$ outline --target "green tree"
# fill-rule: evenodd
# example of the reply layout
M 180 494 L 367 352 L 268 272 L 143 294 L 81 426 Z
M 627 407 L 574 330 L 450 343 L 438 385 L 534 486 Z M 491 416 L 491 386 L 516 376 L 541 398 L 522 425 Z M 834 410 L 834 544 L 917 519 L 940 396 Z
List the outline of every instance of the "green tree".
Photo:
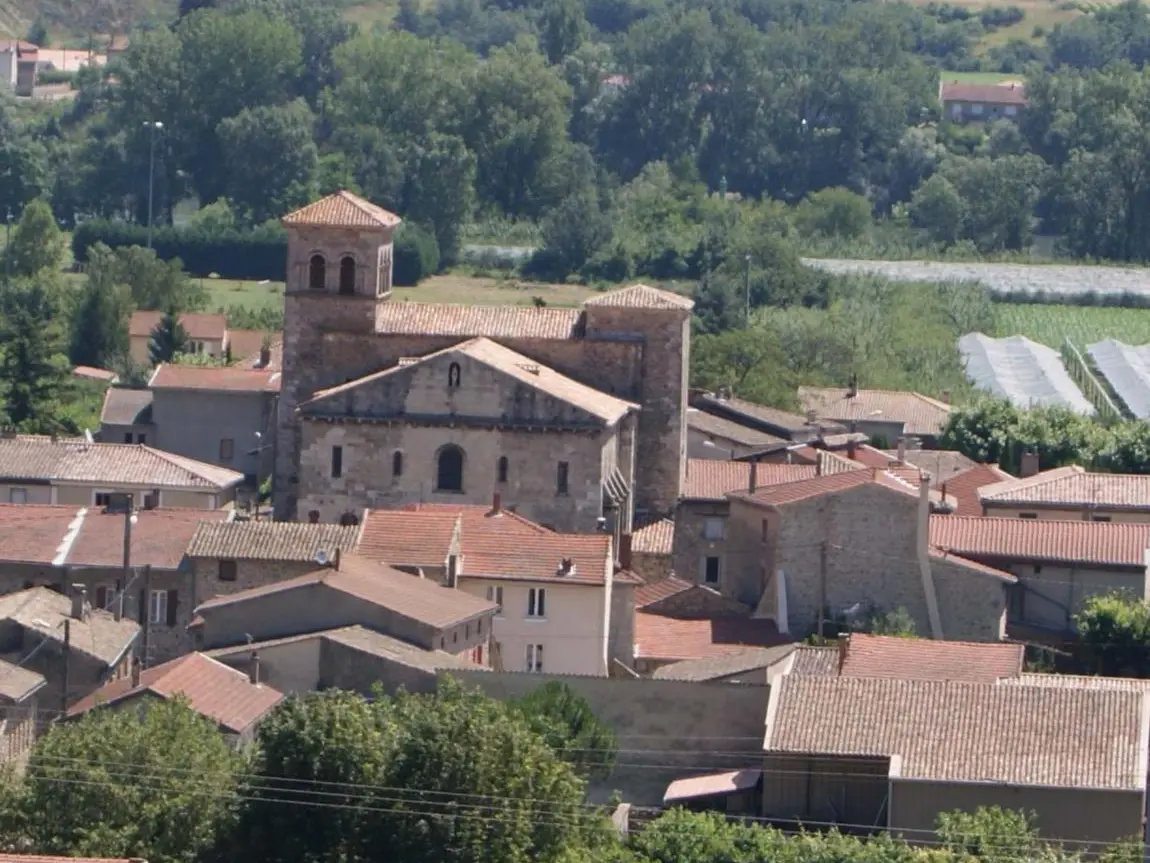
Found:
M 797 382 L 792 375 L 776 335 L 767 328 L 753 327 L 748 329 L 735 329 L 715 335 L 700 336 L 693 345 L 691 375 L 692 386 L 715 390 L 729 387 L 733 394 L 753 402 L 788 407 L 794 407 Z
M 12 235 L 11 244 L 4 249 L 1 263 L 5 273 L 15 277 L 32 277 L 48 272 L 57 272 L 61 268 L 65 247 L 65 241 L 48 203 L 40 198 L 26 206 Z
M 54 433 L 65 430 L 59 418 L 60 399 L 69 381 L 69 364 L 64 352 L 64 342 L 59 305 L 49 286 L 37 281 L 13 281 L 5 291 L 0 302 L 0 391 L 7 422 L 29 433 Z
M 154 250 L 139 246 L 127 246 L 116 249 L 114 261 L 108 261 L 108 265 L 114 268 L 114 280 L 128 287 L 133 304 L 140 309 L 149 310 L 174 309 L 180 312 L 202 310 L 207 302 L 208 294 L 201 281 L 189 278 L 184 272 L 179 258 L 161 260 Z
M 954 185 L 942 175 L 936 174 L 925 181 L 914 191 L 910 204 L 910 219 L 915 227 L 925 231 L 933 241 L 950 245 L 956 243 L 960 238 L 965 217 L 965 204 Z
M 73 317 L 70 356 L 72 363 L 110 369 L 129 355 L 128 320 L 131 308 L 131 299 L 127 288 L 118 282 L 118 262 L 116 253 L 100 242 L 89 249 L 86 282 Z
M 537 688 L 523 698 L 511 703 L 511 708 L 525 719 L 529 727 L 544 740 L 559 757 L 571 764 L 584 778 L 601 780 L 606 779 L 613 769 L 618 749 L 618 741 L 614 731 L 595 715 L 589 703 L 562 681 L 552 681 Z
M 862 236 L 870 229 L 872 222 L 872 210 L 870 202 L 863 196 L 839 187 L 820 190 L 807 196 L 796 210 L 795 219 L 801 230 L 808 234 L 819 234 L 830 237 L 856 238 Z
M 228 821 L 239 762 L 214 724 L 181 703 L 151 700 L 143 711 L 95 710 L 81 720 L 55 726 L 34 748 L 27 770 L 20 806 L 27 837 L 40 853 L 100 857 L 141 858 L 158 863 L 190 863 L 202 859 Z
M 575 52 L 590 35 L 590 27 L 585 17 L 584 3 L 580 0 L 547 0 L 540 13 L 540 27 L 539 46 L 551 65 L 559 64 L 569 55 Z
M 153 365 L 172 361 L 175 355 L 186 351 L 188 344 L 188 335 L 179 321 L 178 311 L 169 310 L 164 315 L 150 336 L 149 349 L 149 356 Z
M 1001 399 L 983 398 L 965 407 L 952 411 L 940 438 L 940 444 L 943 448 L 957 450 L 978 463 L 993 463 L 1001 465 L 1009 461 L 1012 451 L 1013 432 L 1020 420 L 1020 412 L 1010 402 Z
M 1082 657 L 1095 673 L 1110 676 L 1150 677 L 1150 605 L 1133 595 L 1122 593 L 1090 596 L 1075 617 L 1075 624 L 1079 635 Z
M 899 608 L 876 615 L 868 622 L 867 631 L 872 634 L 908 638 L 916 638 L 916 627 L 914 619 L 905 607 Z
M 548 213 L 541 223 L 542 246 L 537 254 L 542 260 L 533 264 L 533 268 L 560 280 L 583 269 L 591 259 L 608 245 L 612 238 L 612 223 L 609 215 L 602 209 L 597 189 L 591 187 L 576 192 L 566 198 Z
M 1033 813 L 1003 809 L 999 807 L 979 807 L 973 812 L 943 812 L 938 819 L 937 833 L 942 846 L 956 856 L 968 857 L 989 863 L 1024 863 L 1048 858 L 1046 844 L 1039 838 Z
M 431 226 L 439 248 L 441 265 L 454 263 L 458 258 L 462 242 L 462 229 L 471 216 L 475 205 L 475 180 L 477 165 L 476 156 L 468 150 L 463 140 L 456 136 L 432 135 L 428 140 L 413 143 L 405 153 L 406 177 L 403 192 L 405 218 Z
M 44 147 L 29 134 L 23 133 L 12 124 L 6 123 L 0 114 L 0 199 L 4 211 L 0 213 L 0 218 L 6 218 L 9 214 L 14 219 L 20 218 L 26 205 L 43 195 L 47 190 L 49 179 L 47 175 L 47 154 Z

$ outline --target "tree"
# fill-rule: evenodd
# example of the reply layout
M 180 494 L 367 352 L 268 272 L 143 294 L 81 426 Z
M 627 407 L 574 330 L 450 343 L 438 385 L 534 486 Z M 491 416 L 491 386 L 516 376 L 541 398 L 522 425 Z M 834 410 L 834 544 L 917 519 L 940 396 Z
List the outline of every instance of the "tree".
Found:
M 73 364 L 110 368 L 128 356 L 129 349 L 127 325 L 131 307 L 129 291 L 117 281 L 118 265 L 116 253 L 103 244 L 97 244 L 89 249 L 87 279 L 73 318 L 70 357 Z
M 428 140 L 414 143 L 405 154 L 406 180 L 403 188 L 404 214 L 407 219 L 432 227 L 439 248 L 441 265 L 454 263 L 459 257 L 463 227 L 473 212 L 475 201 L 476 156 L 469 151 L 461 138 L 454 136 L 432 135 Z
M 188 335 L 179 321 L 177 312 L 169 309 L 165 314 L 150 336 L 149 349 L 149 356 L 153 365 L 171 361 L 176 354 L 185 352 L 188 345 Z
M 239 760 L 231 751 L 215 724 L 178 701 L 149 700 L 143 710 L 96 709 L 78 721 L 55 726 L 34 748 L 28 767 L 20 804 L 25 830 L 33 846 L 41 853 L 143 859 L 160 863 L 194 863 L 213 847 L 218 834 L 226 827 L 233 796 Z
M 541 11 L 539 46 L 551 65 L 560 64 L 567 56 L 575 52 L 590 35 L 590 27 L 584 15 L 584 3 L 580 0 L 547 0 Z
M 27 432 L 46 434 L 65 430 L 58 416 L 60 395 L 65 390 L 69 377 L 69 364 L 65 355 L 60 309 L 49 286 L 37 281 L 13 281 L 5 291 L 0 306 L 0 391 L 7 422 Z
M 1012 447 L 1012 431 L 1017 427 L 1020 416 L 1019 410 L 1006 400 L 983 398 L 966 407 L 952 411 L 940 438 L 940 447 L 957 450 L 976 462 L 1002 464 L 1009 460 Z
M 26 205 L 43 195 L 48 189 L 47 164 L 47 154 L 43 145 L 28 134 L 21 134 L 12 124 L 6 123 L 0 114 L 0 198 L 4 211 L 0 213 L 0 218 L 20 219 Z
M 809 234 L 819 234 L 829 237 L 857 238 L 865 234 L 872 225 L 872 208 L 867 198 L 840 187 L 824 189 L 807 196 L 796 210 L 795 219 L 801 230 Z
M 1150 605 L 1134 595 L 1118 592 L 1089 597 L 1075 616 L 1075 623 L 1080 639 L 1082 657 L 1095 673 L 1108 676 L 1150 677 Z
M 758 403 L 789 407 L 794 406 L 797 383 L 790 370 L 776 335 L 767 328 L 753 327 L 746 329 L 735 329 L 715 335 L 700 336 L 692 347 L 692 385 L 713 390 L 728 388 L 739 397 Z
M 208 295 L 202 281 L 189 278 L 184 272 L 182 263 L 179 258 L 161 260 L 154 250 L 139 246 L 126 246 L 115 249 L 115 260 L 106 263 L 114 269 L 114 280 L 128 287 L 133 305 L 140 309 L 147 310 L 175 309 L 180 312 L 202 310 L 207 303 Z
M 1003 809 L 999 807 L 979 807 L 973 812 L 943 812 L 938 819 L 938 836 L 942 846 L 953 855 L 973 858 L 988 863 L 1026 863 L 1047 858 L 1047 845 L 1039 838 L 1033 813 Z
M 610 243 L 612 236 L 612 223 L 610 217 L 602 208 L 597 190 L 591 187 L 576 192 L 566 198 L 547 214 L 541 225 L 542 246 L 536 254 L 542 260 L 533 265 L 534 269 L 560 279 L 583 269 L 590 260 Z
M 2 264 L 6 273 L 14 277 L 33 277 L 48 271 L 55 272 L 61 268 L 65 248 L 63 236 L 57 225 L 50 206 L 42 199 L 38 199 L 26 206 L 12 235 L 11 244 L 4 249 Z
M 935 174 L 928 179 L 914 191 L 910 204 L 910 216 L 912 224 L 917 228 L 924 230 L 933 241 L 950 245 L 956 243 L 960 238 L 965 215 L 965 203 L 952 183 L 941 175 Z
M 559 757 L 571 764 L 584 778 L 602 780 L 609 776 L 614 765 L 619 743 L 614 731 L 595 715 L 586 699 L 579 695 L 568 685 L 560 681 L 552 681 L 534 690 L 528 695 L 511 704 L 512 709 L 523 717 L 530 728 L 544 740 Z
M 913 617 L 906 608 L 901 606 L 893 610 L 876 615 L 869 622 L 867 629 L 870 634 L 910 638 L 916 638 L 916 625 Z

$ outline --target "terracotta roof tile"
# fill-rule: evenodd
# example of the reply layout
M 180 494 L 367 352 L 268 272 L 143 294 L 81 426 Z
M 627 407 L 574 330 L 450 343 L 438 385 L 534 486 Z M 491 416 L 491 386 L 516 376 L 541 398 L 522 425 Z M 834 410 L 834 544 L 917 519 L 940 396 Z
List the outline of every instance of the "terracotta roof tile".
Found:
M 654 582 L 646 583 L 635 592 L 635 608 L 639 609 L 676 595 L 692 588 L 693 584 L 673 575 Z
M 1085 471 L 1081 466 L 1069 466 L 1042 472 L 1025 479 L 1012 478 L 979 489 L 979 499 L 984 504 L 998 504 L 1046 506 L 1090 507 L 1120 510 L 1150 510 L 1150 475 L 1094 473 Z
M 749 672 L 759 669 L 763 670 L 762 682 L 766 684 L 766 669 L 790 655 L 797 647 L 793 644 L 784 644 L 773 647 L 746 647 L 724 655 L 683 661 L 663 666 L 651 674 L 652 678 L 659 679 L 702 682 Z
M 294 226 L 322 226 L 376 228 L 391 228 L 397 226 L 401 221 L 400 217 L 348 191 L 344 190 L 328 196 L 284 216 L 282 220 L 285 225 Z
M 167 700 L 183 695 L 191 709 L 218 723 L 226 733 L 242 734 L 272 710 L 284 697 L 283 693 L 265 684 L 254 685 L 247 675 L 201 653 L 190 653 L 166 663 L 141 671 L 139 685 L 133 686 L 130 676 L 107 684 L 81 700 L 67 712 L 70 719 L 104 705 L 112 705 L 149 693 Z
M 839 656 L 837 647 L 815 647 L 806 645 L 797 647 L 793 654 L 794 658 L 789 674 L 793 676 L 837 676 Z
M 385 334 L 408 334 L 432 336 L 510 338 L 571 339 L 582 332 L 583 312 L 575 309 L 454 305 L 405 302 L 389 302 L 377 311 L 377 332 Z
M 668 310 L 691 310 L 695 305 L 691 299 L 675 293 L 641 284 L 636 284 L 607 292 L 587 300 L 584 305 L 590 307 L 623 307 Z
M 337 549 L 343 552 L 354 551 L 360 530 L 358 526 L 347 526 L 290 522 L 249 521 L 243 522 L 201 522 L 187 547 L 188 557 L 239 560 L 261 560 L 314 562 L 321 551 L 331 559 Z
M 365 513 L 356 548 L 356 554 L 397 566 L 444 567 L 461 531 L 461 513 L 457 510 L 426 511 L 369 509 Z
M 151 565 L 154 569 L 173 570 L 178 568 L 193 537 L 204 522 L 223 522 L 233 517 L 229 511 L 165 508 L 139 511 L 132 527 L 131 551 L 133 566 Z M 123 559 L 123 515 L 103 512 L 95 508 L 88 508 L 63 562 L 71 566 L 120 567 Z
M 930 547 L 927 552 L 931 558 L 940 562 L 952 564 L 967 570 L 991 577 L 1004 582 L 1012 584 L 1018 582 L 1018 578 L 1009 572 L 998 568 L 992 567 L 970 559 L 935 547 Z
M 960 452 L 952 450 L 916 450 L 908 449 L 904 456 L 907 462 L 930 474 L 935 487 L 952 480 L 957 475 L 980 465 Z M 886 454 L 896 461 L 898 456 L 897 450 L 885 450 Z M 1002 471 L 1003 478 L 1010 476 Z
M 236 392 L 278 393 L 281 387 L 281 374 L 278 370 L 250 369 L 235 365 L 219 367 L 172 364 L 161 364 L 154 372 L 149 382 L 150 389 L 185 389 Z
M 984 84 L 953 81 L 943 81 L 940 90 L 940 100 L 944 102 L 966 102 L 999 105 L 1025 106 L 1027 102 L 1026 91 L 1024 84 Z
M 846 388 L 799 387 L 799 399 L 804 411 L 814 411 L 817 416 L 839 421 L 903 422 L 905 434 L 938 436 L 950 416 L 950 405 L 915 392 L 859 389 L 854 397 L 849 396 Z
M 269 343 L 269 347 L 277 342 L 282 343 L 282 333 L 253 330 L 229 330 L 227 337 L 227 346 L 234 363 L 241 362 L 246 359 L 257 359 L 266 339 Z
M 1067 674 L 1025 672 L 1016 677 L 999 680 L 1000 685 L 1034 686 L 1039 687 L 1081 689 L 1132 691 L 1137 692 L 1150 692 L 1150 679 L 1100 676 L 1071 675 Z
M 681 497 L 686 500 L 724 500 L 727 493 L 749 490 L 752 463 L 701 459 L 688 459 L 686 475 Z M 817 474 L 813 465 L 796 465 L 767 463 L 757 463 L 756 471 L 756 488 L 764 488 L 813 477 Z
M 14 622 L 24 629 L 35 633 L 38 638 L 45 638 L 62 646 L 66 620 L 70 631 L 70 649 L 96 660 L 106 666 L 114 666 L 136 640 L 139 630 L 137 623 L 126 619 L 116 620 L 110 612 L 93 609 L 85 620 L 72 619 L 72 599 L 46 587 L 35 587 L 0 596 L 0 619 Z
M 495 612 L 497 605 L 462 591 L 444 587 L 433 581 L 398 571 L 387 565 L 352 555 L 341 555 L 338 568 L 326 567 L 298 577 L 207 600 L 195 609 L 200 617 L 216 608 L 255 601 L 261 598 L 301 588 L 320 587 L 344 593 L 435 628 L 443 628 Z
M 670 519 L 659 519 L 634 531 L 632 535 L 632 552 L 636 554 L 670 555 L 672 553 L 674 534 L 674 521 Z
M 839 493 L 870 484 L 879 486 L 907 495 L 917 496 L 919 492 L 910 481 L 885 471 L 863 469 L 846 471 L 787 483 L 758 491 L 753 495 L 742 493 L 734 495 L 740 499 L 770 506 L 780 506 L 798 502 L 827 494 Z
M 853 677 L 944 680 L 992 683 L 1002 678 L 1021 674 L 1025 648 L 1020 644 L 1004 644 L 940 641 L 853 633 L 849 637 L 841 657 L 840 676 Z
M 0 437 L 0 477 L 9 480 L 35 480 L 64 483 L 77 483 L 119 486 L 145 486 L 153 488 L 223 490 L 242 482 L 243 475 L 227 469 L 138 444 L 94 443 L 73 440 L 55 441 L 45 436 L 21 436 L 17 437 Z
M 940 483 L 932 475 L 933 487 L 945 492 L 945 500 L 955 507 L 954 514 L 977 516 L 982 515 L 982 507 L 979 497 L 980 489 L 1014 478 L 1010 474 L 993 465 L 977 465 L 953 475 L 948 479 Z
M 762 777 L 762 771 L 758 769 L 742 769 L 691 777 L 677 780 L 670 783 L 664 795 L 663 804 L 669 804 L 679 801 L 732 794 L 754 788 Z
M 766 447 L 787 442 L 783 438 L 760 431 L 721 417 L 690 407 L 687 413 L 687 421 L 689 428 L 704 434 L 725 439 L 746 447 Z
M 72 368 L 72 375 L 76 377 L 92 380 L 107 382 L 113 382 L 117 380 L 118 376 L 114 371 L 82 365 L 79 365 Z
M 36 563 L 47 565 L 56 562 L 60 566 L 66 561 L 71 542 L 82 523 L 86 510 L 75 506 L 60 506 L 5 504 L 0 503 L 0 561 Z
M 190 339 L 222 341 L 227 330 L 227 322 L 225 314 L 185 313 L 178 317 L 178 321 Z M 129 324 L 129 333 L 131 337 L 149 337 L 164 317 L 164 313 L 157 311 L 137 311 L 131 316 Z
M 769 753 L 789 753 L 900 757 L 899 774 L 904 779 L 1140 790 L 1146 787 L 1146 768 L 1140 756 L 1144 743 L 1142 736 L 1143 697 L 1140 693 L 916 680 L 807 677 L 785 676 L 772 692 L 765 749 Z
M 1131 523 L 1127 524 L 1094 522 L 937 515 L 930 518 L 930 541 L 933 546 L 969 558 L 1029 561 L 1068 562 L 1145 569 L 1145 551 L 1150 545 L 1150 524 Z
M 738 652 L 748 646 L 774 646 L 791 640 L 780 634 L 773 623 L 765 620 L 746 618 L 683 619 L 671 618 L 639 611 L 635 615 L 635 655 L 637 659 L 672 661 L 707 658 Z
M 111 387 L 106 391 L 100 418 L 101 425 L 125 425 L 150 424 L 152 420 L 152 412 L 153 394 L 150 390 L 119 387 Z

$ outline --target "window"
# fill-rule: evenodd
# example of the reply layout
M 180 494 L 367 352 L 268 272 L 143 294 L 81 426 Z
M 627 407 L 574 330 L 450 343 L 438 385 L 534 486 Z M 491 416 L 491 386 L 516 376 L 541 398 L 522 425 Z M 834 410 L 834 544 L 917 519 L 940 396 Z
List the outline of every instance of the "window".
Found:
M 724 533 L 724 522 L 722 518 L 713 517 L 704 519 L 704 538 L 710 540 L 719 540 L 723 539 Z
M 460 386 L 461 376 L 461 368 L 459 364 L 460 363 L 452 362 L 449 367 L 448 376 L 448 384 L 449 388 L 455 388 Z
M 106 507 L 110 506 L 113 493 L 109 492 L 94 492 L 94 506 L 99 507 Z
M 154 624 L 161 624 L 174 625 L 174 604 L 172 595 L 176 593 L 175 591 L 153 590 L 150 597 L 149 608 L 149 623 Z
M 146 443 L 146 434 L 141 433 L 137 435 L 137 443 L 142 445 Z
M 13 504 L 25 504 L 27 501 L 27 491 L 25 488 L 15 487 L 10 489 L 9 494 L 9 502 Z
M 532 618 L 545 618 L 545 588 L 529 588 L 528 597 L 527 617 Z
M 483 623 L 482 619 L 477 621 L 477 635 L 483 635 Z
M 220 440 L 219 449 L 219 457 L 221 461 L 229 461 L 233 458 L 234 452 L 234 440 L 225 438 Z
M 333 446 L 331 452 L 331 478 L 341 478 L 343 470 L 343 457 L 342 446 Z
M 1041 575 L 1043 568 L 1041 564 L 1033 564 L 1033 575 L 1037 576 Z
M 453 631 L 453 636 L 452 640 L 453 644 L 454 644 L 458 642 L 458 631 L 457 629 Z
M 543 669 L 543 645 L 539 644 L 528 644 L 526 650 L 526 670 L 531 673 L 540 673 Z
M 234 560 L 220 560 L 218 564 L 218 577 L 220 581 L 233 582 L 237 580 L 237 562 Z
M 1092 520 L 1093 522 L 1108 523 L 1113 519 L 1109 516 L 1093 515 Z
M 322 255 L 316 254 L 311 257 L 309 264 L 309 272 L 308 285 L 310 290 L 325 290 L 326 286 L 326 261 Z
M 983 114 L 984 106 L 979 103 L 975 103 L 971 105 L 971 113 L 975 116 L 979 116 Z
M 124 443 L 129 444 L 133 443 L 133 436 L 131 432 L 129 432 L 124 434 Z
M 95 606 L 100 609 L 108 609 L 108 588 L 105 586 L 97 586 L 95 593 Z
M 569 488 L 569 463 L 565 461 L 559 461 L 557 467 L 557 494 L 562 495 L 568 494 Z
M 320 517 L 320 512 L 317 510 L 310 510 L 308 513 L 308 519 L 309 523 L 314 524 L 318 524 Z
M 497 463 L 497 478 L 499 483 L 506 483 L 508 480 L 508 472 L 509 464 L 507 456 L 501 456 Z
M 1004 111 L 1005 115 L 1012 117 L 1017 114 L 1017 108 L 1014 106 L 1005 106 Z
M 486 598 L 489 602 L 493 602 L 498 606 L 497 615 L 501 615 L 503 607 L 503 586 L 488 586 L 486 589 Z
M 703 562 L 703 579 L 706 584 L 717 584 L 720 579 L 720 557 L 714 556 L 705 556 Z
M 440 449 L 437 459 L 437 491 L 459 492 L 463 491 L 464 452 L 458 447 L 451 444 Z
M 402 477 L 403 471 L 403 453 L 397 450 L 393 453 L 392 462 L 392 473 L 394 478 Z
M 339 273 L 339 293 L 342 295 L 353 295 L 355 292 L 356 268 L 356 261 L 350 256 L 346 256 L 341 259 Z
M 761 537 L 763 542 L 766 543 L 769 541 L 769 521 L 766 519 L 762 519 L 761 524 Z
M 1020 513 L 1018 518 L 1027 519 L 1038 519 L 1037 513 Z
M 465 640 L 469 640 L 471 636 L 471 626 L 469 623 L 465 625 Z

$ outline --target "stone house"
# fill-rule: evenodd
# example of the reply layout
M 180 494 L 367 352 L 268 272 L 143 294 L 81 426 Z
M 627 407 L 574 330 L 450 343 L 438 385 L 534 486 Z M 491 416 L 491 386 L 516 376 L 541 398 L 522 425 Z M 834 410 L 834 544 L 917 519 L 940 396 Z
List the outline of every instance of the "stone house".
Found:
M 45 436 L 6 434 L 0 437 L 0 502 L 16 504 L 46 504 L 104 507 L 117 495 L 133 495 L 138 505 L 145 507 L 184 507 L 210 510 L 219 508 L 234 500 L 237 487 L 243 479 L 242 474 L 140 444 L 95 443 L 84 439 L 56 439 Z
M 40 711 L 40 703 L 43 698 L 50 709 L 59 709 L 60 695 L 46 692 L 47 679 L 42 674 L 0 659 L 0 760 L 11 761 L 18 759 L 29 749 L 47 724 L 52 713 Z
M 359 494 L 393 490 L 389 502 L 418 502 L 447 480 L 455 483 L 462 466 L 465 500 L 476 503 L 492 494 L 502 473 L 500 459 L 518 454 L 499 445 L 504 438 L 528 456 L 518 466 L 508 464 L 509 482 L 514 477 L 539 477 L 539 500 L 507 494 L 507 502 L 556 527 L 584 529 L 596 478 L 613 477 L 615 467 L 626 468 L 628 445 L 607 446 L 610 424 L 600 419 L 580 429 L 578 407 L 546 391 L 542 379 L 571 390 L 569 380 L 600 392 L 607 399 L 640 405 L 634 427 L 634 482 L 622 488 L 614 479 L 606 485 L 613 503 L 624 510 L 617 496 L 628 495 L 640 514 L 669 515 L 680 495 L 685 449 L 691 301 L 678 295 L 637 284 L 593 298 L 580 309 L 468 307 L 391 301 L 393 237 L 400 218 L 348 192 L 339 192 L 293 213 L 282 220 L 289 231 L 282 382 L 276 447 L 276 518 L 291 519 L 309 511 L 301 500 L 327 494 L 332 479 L 343 479 L 344 491 Z M 338 416 L 338 397 L 323 404 L 326 415 L 307 418 L 300 407 L 320 393 L 352 381 L 361 381 L 366 408 L 373 398 L 371 376 L 391 369 L 399 370 L 381 386 L 393 406 L 417 403 L 431 415 Z M 380 440 L 390 445 L 390 453 L 369 467 L 375 472 L 355 478 L 364 487 L 347 490 L 348 477 L 332 477 L 333 447 L 347 446 L 351 456 Z M 477 357 L 429 360 L 423 368 L 406 373 L 403 366 L 475 338 L 491 339 L 519 360 L 503 354 L 510 366 Z M 402 482 L 393 482 L 396 441 L 404 441 Z M 590 461 L 595 452 L 617 452 L 615 465 Z M 550 418 L 536 411 L 545 404 L 563 405 L 562 412 Z M 477 416 L 451 415 L 451 404 L 480 410 Z M 472 453 L 454 439 L 467 437 L 482 448 Z M 492 404 L 511 404 L 514 410 L 492 416 Z M 408 396 L 401 393 L 403 381 L 421 382 Z M 580 524 L 544 517 L 543 508 Z M 586 392 L 580 391 L 583 417 L 589 406 Z M 580 506 L 555 498 L 578 495 Z M 434 388 L 422 382 L 434 368 Z M 514 393 L 521 393 L 522 404 L 514 406 Z
M 629 532 L 636 445 L 636 405 L 584 385 L 488 339 L 479 337 L 318 393 L 300 405 L 299 509 L 330 523 L 368 506 L 385 507 L 420 501 L 486 503 L 494 491 L 524 515 L 554 529 L 589 532 L 601 527 L 600 519 L 608 518 L 619 532 Z
M 673 519 L 658 519 L 635 530 L 631 537 L 631 560 L 630 571 L 647 583 L 656 582 L 673 575 L 672 557 L 675 523 Z
M 1007 587 L 1017 580 L 1010 574 L 932 547 L 929 535 L 931 500 L 929 477 L 922 476 L 917 483 L 892 471 L 866 469 L 845 471 L 779 485 L 755 492 L 731 494 L 727 555 L 731 562 L 718 585 L 722 593 L 755 607 L 757 615 L 774 621 L 781 632 L 800 637 L 831 624 L 838 626 L 865 621 L 875 614 L 906 609 L 921 636 L 977 641 L 997 641 L 1005 634 Z
M 72 720 L 98 708 L 144 710 L 151 701 L 183 698 L 190 709 L 217 723 L 220 731 L 233 745 L 240 746 L 253 742 L 257 725 L 285 698 L 282 692 L 259 680 L 258 662 L 250 676 L 201 653 L 188 654 L 143 671 L 137 662 L 129 674 L 106 684 L 79 701 L 68 710 L 67 719 Z
M 865 434 L 880 446 L 888 448 L 897 444 L 900 439 L 914 440 L 924 449 L 935 449 L 950 415 L 951 407 L 946 401 L 940 401 L 915 392 L 860 389 L 853 384 L 845 388 L 799 387 L 798 396 L 803 410 L 823 420 L 831 420 L 846 426 L 849 431 Z
M 1023 478 L 1016 478 L 1006 475 L 999 482 L 982 486 L 977 490 L 982 512 L 969 513 L 996 517 L 1131 523 L 1150 523 L 1150 476 L 1135 474 L 1092 473 L 1077 464 L 1045 471 Z
M 1016 121 L 1027 105 L 1026 89 L 1023 83 L 1018 81 L 989 84 L 969 83 L 954 81 L 940 81 L 939 100 L 944 121 L 959 123 L 977 122 L 986 123 L 999 119 L 1008 119 Z
M 774 448 L 781 449 L 787 446 L 788 440 L 692 407 L 687 410 L 688 439 L 687 458 L 729 460 Z
M 113 387 L 106 389 L 101 411 L 100 427 L 95 436 L 96 440 L 104 443 L 145 444 L 154 441 L 155 427 L 152 417 L 153 394 L 150 389 L 139 387 Z

